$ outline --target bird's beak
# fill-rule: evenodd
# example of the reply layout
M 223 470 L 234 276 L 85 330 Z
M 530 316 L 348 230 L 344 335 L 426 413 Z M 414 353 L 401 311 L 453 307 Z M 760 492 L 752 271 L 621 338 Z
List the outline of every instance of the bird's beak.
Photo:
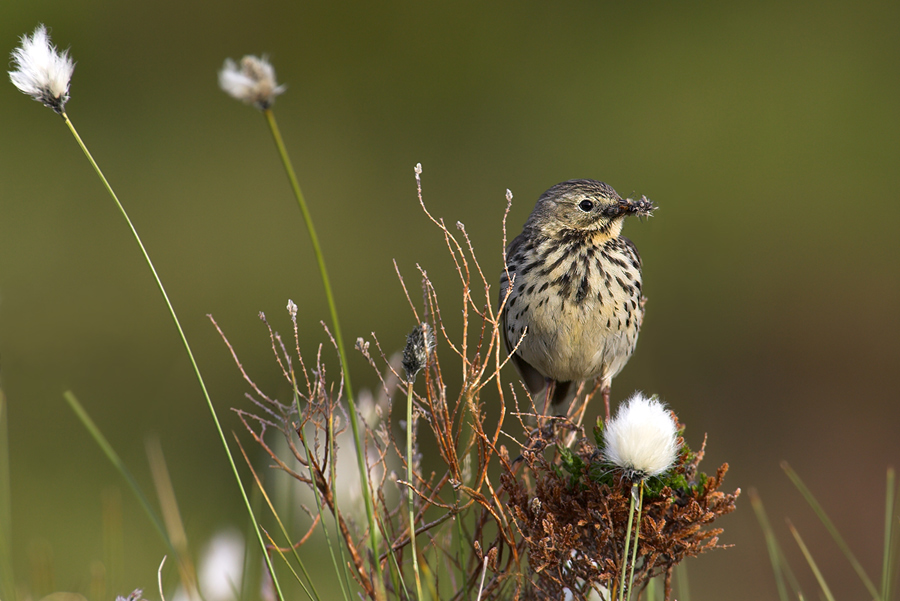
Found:
M 605 207 L 602 212 L 608 218 L 613 219 L 627 215 L 650 216 L 656 207 L 645 195 L 638 199 L 627 198 L 618 200 L 617 204 Z

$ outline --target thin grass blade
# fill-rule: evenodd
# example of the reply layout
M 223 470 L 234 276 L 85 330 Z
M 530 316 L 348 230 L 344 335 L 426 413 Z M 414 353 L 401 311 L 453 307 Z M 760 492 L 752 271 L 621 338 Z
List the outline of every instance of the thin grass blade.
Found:
M 896 487 L 895 480 L 895 473 L 893 468 L 887 469 L 887 479 L 885 509 L 885 524 L 881 592 L 881 598 L 885 600 L 891 599 L 891 585 L 892 575 L 891 571 L 892 559 L 893 537 L 895 530 L 894 524 L 895 496 Z
M 827 601 L 835 601 L 835 600 L 822 574 L 799 533 L 789 521 L 788 524 L 790 530 L 814 574 Z
M 634 573 L 639 545 L 642 514 L 642 509 L 643 493 L 645 480 L 643 478 L 640 483 L 640 488 L 638 495 L 636 513 L 636 522 L 635 535 L 632 553 L 628 588 L 627 597 L 628 601 L 631 601 L 634 584 Z
M 14 573 L 12 559 L 11 526 L 12 522 L 11 511 L 11 497 L 9 463 L 8 420 L 6 399 L 1 388 L 0 390 L 0 598 L 11 601 L 16 600 Z
M 625 545 L 622 558 L 622 565 L 620 577 L 618 596 L 618 601 L 624 601 L 624 595 L 627 569 L 633 524 L 634 520 L 635 506 L 635 495 L 632 493 L 629 508 L 629 517 L 627 527 Z
M 239 595 L 235 597 L 236 601 L 255 601 L 266 598 L 268 592 L 262 592 L 264 588 L 268 586 L 268 575 L 264 573 L 264 562 L 258 545 L 246 544 L 244 551 L 244 558 Z M 257 489 L 253 488 L 250 494 L 250 500 L 254 515 L 261 515 L 262 496 Z M 258 524 L 246 519 L 244 526 L 244 541 L 252 541 L 255 535 L 254 531 L 258 528 Z
M 196 598 L 200 595 L 197 583 L 196 569 L 189 553 L 188 542 L 171 479 L 161 445 L 157 437 L 147 437 L 145 441 L 145 448 L 158 499 L 162 512 L 164 524 L 170 539 L 177 552 L 175 559 L 182 585 L 190 598 Z
M 410 535 L 410 547 L 417 595 L 418 599 L 423 599 L 421 577 L 418 562 L 418 551 L 416 541 L 415 506 L 414 504 L 415 496 L 412 488 L 414 483 L 413 476 L 413 444 L 415 435 L 413 421 L 413 390 L 412 383 L 408 381 L 407 386 L 408 390 L 406 422 L 407 436 L 406 456 L 407 466 L 407 479 L 409 487 L 407 495 Z
M 85 428 L 129 486 L 135 495 L 171 554 L 177 556 L 177 551 L 168 536 L 159 517 L 153 509 L 140 487 L 123 461 L 113 448 L 75 396 L 71 391 L 65 391 L 63 396 Z
M 267 493 L 246 452 L 236 434 L 234 435 L 236 443 L 257 485 L 257 490 L 262 496 L 274 517 L 285 539 L 292 550 L 294 558 L 301 570 L 312 591 L 308 590 L 302 579 L 292 570 L 297 578 L 298 582 L 311 600 L 318 601 L 322 601 L 315 587 L 314 582 L 307 570 L 296 549 L 292 545 L 290 536 L 270 498 Z M 279 549 L 279 553 L 287 561 L 286 557 Z
M 483 563 L 482 573 L 481 576 L 477 598 L 477 601 L 481 601 L 482 596 L 484 587 L 484 583 L 486 575 L 488 561 L 489 557 L 485 556 Z
M 262 526 L 258 526 L 269 542 L 270 547 L 275 550 L 275 551 L 283 561 L 286 567 L 289 569 L 296 580 L 303 588 L 304 592 L 306 592 L 310 599 L 312 599 L 310 593 L 303 584 L 302 578 L 300 576 L 294 569 L 287 557 L 268 532 Z
M 387 556 L 391 580 L 395 590 L 402 590 L 407 599 L 411 597 L 410 592 L 403 577 L 402 571 L 398 562 L 396 555 L 391 547 L 388 547 Z M 387 532 L 386 526 L 379 515 L 379 526 L 383 532 Z
M 751 505 L 753 508 L 764 535 L 769 556 L 776 582 L 779 598 L 782 601 L 790 601 L 784 579 L 781 557 L 783 557 L 773 530 L 771 526 L 761 500 L 754 488 L 749 491 Z
M 828 531 L 871 595 L 876 599 L 882 599 L 879 592 L 836 528 L 819 503 L 794 470 L 785 462 L 781 463 L 782 468 L 810 505 Z

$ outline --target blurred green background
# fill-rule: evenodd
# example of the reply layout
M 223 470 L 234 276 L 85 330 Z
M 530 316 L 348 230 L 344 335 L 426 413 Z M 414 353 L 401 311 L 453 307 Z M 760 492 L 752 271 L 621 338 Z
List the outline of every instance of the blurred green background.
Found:
M 455 276 L 441 238 L 416 205 L 413 165 L 422 162 L 425 200 L 434 215 L 465 223 L 487 273 L 499 273 L 504 190 L 515 193 L 509 231 L 516 234 L 542 190 L 574 176 L 603 179 L 623 194 L 646 194 L 661 207 L 652 219 L 625 225 L 643 255 L 647 314 L 637 351 L 612 388 L 615 402 L 637 389 L 662 395 L 688 426 L 687 441 L 697 447 L 708 432 L 707 471 L 726 461 L 732 465 L 725 489 L 757 487 L 806 590 L 815 589 L 783 521 L 789 516 L 806 538 L 838 598 L 864 598 L 863 587 L 778 466 L 786 459 L 807 481 L 873 578 L 880 572 L 885 470 L 900 460 L 900 282 L 898 230 L 900 178 L 900 4 L 892 1 L 719 3 L 505 2 L 418 3 L 246 2 L 13 2 L 0 5 L 0 50 L 8 52 L 41 21 L 77 62 L 67 111 L 125 204 L 160 270 L 228 430 L 239 426 L 227 409 L 244 405 L 245 384 L 205 314 L 214 314 L 262 388 L 283 390 L 258 310 L 287 334 L 286 299 L 299 303 L 304 352 L 313 357 L 327 312 L 308 238 L 261 115 L 218 91 L 215 74 L 226 57 L 268 53 L 287 90 L 274 107 L 323 242 L 348 343 L 373 331 L 387 348 L 399 348 L 413 321 L 390 262 L 394 259 L 415 290 L 417 262 L 427 269 L 443 297 L 450 320 L 458 323 Z M 101 500 L 106 489 L 124 485 L 62 400 L 62 391 L 72 388 L 149 491 L 144 438 L 160 436 L 194 548 L 225 525 L 244 526 L 239 498 L 181 343 L 127 228 L 60 119 L 9 85 L 0 86 L 0 380 L 9 401 L 13 542 L 20 585 L 29 585 L 30 555 L 52 549 L 55 589 L 87 592 L 92 562 L 102 559 Z M 693 599 L 774 599 L 775 587 L 763 540 L 746 495 L 722 523 L 729 548 L 687 562 Z M 139 585 L 154 591 L 157 566 L 165 550 L 129 492 L 123 491 L 125 540 L 120 595 Z M 353 353 L 356 388 L 374 386 L 372 371 Z

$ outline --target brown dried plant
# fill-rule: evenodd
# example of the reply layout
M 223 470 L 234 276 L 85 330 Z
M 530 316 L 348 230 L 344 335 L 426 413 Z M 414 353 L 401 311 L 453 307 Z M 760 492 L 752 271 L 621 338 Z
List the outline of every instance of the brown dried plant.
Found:
M 609 466 L 596 446 L 583 437 L 572 451 L 559 446 L 559 435 L 550 428 L 532 431 L 522 457 L 530 477 L 526 479 L 507 472 L 500 477 L 522 536 L 523 552 L 527 553 L 533 576 L 523 594 L 524 599 L 558 599 L 570 590 L 576 599 L 587 598 L 591 590 L 606 591 L 605 600 L 614 591 L 627 564 L 623 559 L 631 496 L 636 493 L 638 482 L 630 480 L 626 474 Z M 682 560 L 717 547 L 722 528 L 708 528 L 714 520 L 734 510 L 739 491 L 727 494 L 720 491 L 728 465 L 722 465 L 714 476 L 707 476 L 697 469 L 705 451 L 705 442 L 696 454 L 684 446 L 674 467 L 665 475 L 646 482 L 640 522 L 639 546 L 634 578 L 634 590 L 639 591 L 655 576 L 664 576 L 666 600 L 671 598 L 673 569 Z
M 416 174 L 419 203 L 427 218 L 438 228 L 449 251 L 461 288 L 462 331 L 454 336 L 445 328 L 437 291 L 425 269 L 417 265 L 422 284 L 424 309 L 421 317 L 396 263 L 395 268 L 417 326 L 437 335 L 436 347 L 428 346 L 418 392 L 413 388 L 413 423 L 397 424 L 392 420 L 393 399 L 407 396 L 416 379 L 405 377 L 373 333 L 371 342 L 359 338 L 356 347 L 377 372 L 381 388 L 378 419 L 362 419 L 364 448 L 382 548 L 376 557 L 367 550 L 368 531 L 354 522 L 352 511 L 337 499 L 336 454 L 342 450 L 336 442 L 349 418 L 341 397 L 342 379 L 329 384 L 320 346 L 313 369 L 308 369 L 300 353 L 296 306 L 290 303 L 296 363 L 280 335 L 265 322 L 279 367 L 295 394 L 287 404 L 260 391 L 234 357 L 252 392 L 247 395 L 256 410 L 235 409 L 251 435 L 278 468 L 316 492 L 317 509 L 310 511 L 310 529 L 293 543 L 295 547 L 306 543 L 316 528 L 333 522 L 359 590 L 369 598 L 414 599 L 407 490 L 413 490 L 413 511 L 420 577 L 427 578 L 432 597 L 451 601 L 466 599 L 538 599 L 587 598 L 593 589 L 609 600 L 624 566 L 624 542 L 632 482 L 605 463 L 597 446 L 586 439 L 581 422 L 586 405 L 596 391 L 582 385 L 566 417 L 544 417 L 525 392 L 530 412 L 520 411 L 515 385 L 505 390 L 499 375 L 508 359 L 502 342 L 498 307 L 464 226 L 457 222 L 455 232 L 430 213 L 423 202 L 419 165 Z M 675 469 L 663 480 L 649 480 L 641 517 L 635 591 L 655 575 L 665 575 L 666 598 L 670 599 L 672 568 L 684 558 L 717 547 L 720 530 L 708 527 L 719 516 L 732 511 L 739 491 L 729 495 L 719 491 L 728 465 L 709 478 L 696 469 L 704 451 L 693 453 L 685 449 Z M 448 390 L 441 362 L 455 355 L 462 375 L 460 388 Z M 290 454 L 287 458 L 267 433 L 278 430 Z M 376 560 L 386 577 L 382 587 L 375 582 Z M 507 209 L 503 219 L 503 249 L 506 245 L 505 222 L 513 196 L 507 191 Z M 406 457 L 406 434 L 414 436 L 412 458 Z M 408 460 L 413 462 L 413 482 L 403 480 Z M 491 418 L 487 416 L 482 394 L 490 398 Z M 506 432 L 504 423 L 514 427 L 521 441 Z

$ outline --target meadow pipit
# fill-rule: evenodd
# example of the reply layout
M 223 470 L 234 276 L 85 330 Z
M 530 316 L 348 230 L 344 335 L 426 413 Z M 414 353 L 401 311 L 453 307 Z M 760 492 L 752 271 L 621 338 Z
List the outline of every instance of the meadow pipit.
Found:
M 545 406 L 564 402 L 573 383 L 597 378 L 609 416 L 609 393 L 611 381 L 622 369 L 634 351 L 644 312 L 640 256 L 633 243 L 620 235 L 626 215 L 651 215 L 655 207 L 648 198 L 622 199 L 611 186 L 595 180 L 571 180 L 553 186 L 540 196 L 521 233 L 508 245 L 505 271 L 501 274 L 500 301 L 503 308 L 501 319 L 507 350 L 516 349 L 511 359 L 532 396 L 546 389 Z

